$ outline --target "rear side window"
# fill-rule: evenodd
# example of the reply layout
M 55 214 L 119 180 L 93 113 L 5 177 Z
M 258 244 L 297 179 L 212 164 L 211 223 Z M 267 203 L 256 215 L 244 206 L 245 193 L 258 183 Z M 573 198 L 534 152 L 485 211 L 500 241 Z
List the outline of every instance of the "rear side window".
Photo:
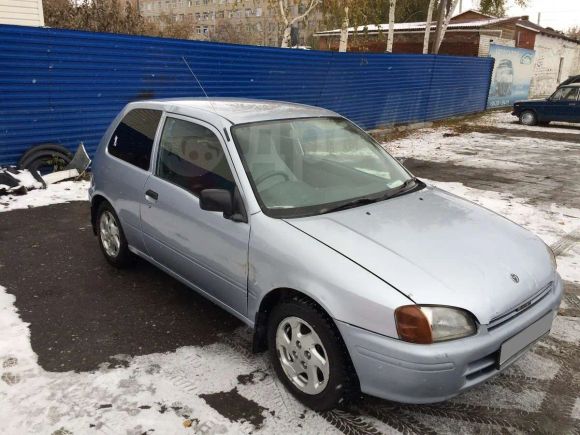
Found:
M 156 132 L 162 113 L 161 111 L 149 109 L 134 109 L 126 115 L 116 129 L 112 136 L 108 145 L 108 150 L 110 154 L 118 158 L 145 170 L 149 169 L 152 148 Z

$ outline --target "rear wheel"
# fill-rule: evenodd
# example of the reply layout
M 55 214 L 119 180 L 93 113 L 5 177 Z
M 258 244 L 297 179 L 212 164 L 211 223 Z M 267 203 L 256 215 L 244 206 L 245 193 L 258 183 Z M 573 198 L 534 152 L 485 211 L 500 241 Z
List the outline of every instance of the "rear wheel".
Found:
M 318 411 L 328 410 L 343 404 L 351 398 L 356 384 L 356 377 L 348 353 L 334 322 L 311 301 L 305 298 L 295 297 L 283 301 L 273 309 L 269 319 L 268 332 L 268 340 L 272 363 L 278 376 L 289 391 L 308 407 Z
M 524 125 L 532 126 L 537 124 L 537 119 L 536 115 L 533 111 L 529 110 L 526 110 L 521 113 L 520 118 L 520 122 Z
M 132 254 L 129 250 L 127 242 L 119 220 L 114 210 L 110 204 L 105 201 L 99 207 L 97 214 L 97 234 L 101 249 L 107 261 L 114 266 L 119 268 L 127 266 L 132 262 L 133 258 Z

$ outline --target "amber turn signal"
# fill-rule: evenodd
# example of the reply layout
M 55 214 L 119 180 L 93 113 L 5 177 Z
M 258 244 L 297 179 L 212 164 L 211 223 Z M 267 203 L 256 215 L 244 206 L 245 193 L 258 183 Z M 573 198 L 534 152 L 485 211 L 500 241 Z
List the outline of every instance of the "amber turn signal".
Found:
M 429 321 L 419 306 L 413 305 L 406 306 L 402 306 L 396 309 L 395 315 L 397 330 L 399 337 L 403 340 L 409 342 L 421 344 L 429 344 L 433 343 L 433 339 L 431 327 Z

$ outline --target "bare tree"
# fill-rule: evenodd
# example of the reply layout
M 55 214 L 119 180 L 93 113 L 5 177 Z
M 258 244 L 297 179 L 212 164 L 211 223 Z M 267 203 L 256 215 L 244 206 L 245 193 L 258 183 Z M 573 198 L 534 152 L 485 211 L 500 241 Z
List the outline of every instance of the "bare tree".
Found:
M 580 26 L 576 25 L 578 26 L 573 26 L 568 29 L 565 33 L 568 36 L 575 39 L 580 40 Z
M 346 52 L 348 47 L 349 27 L 352 13 L 357 15 L 363 2 L 362 0 L 357 1 L 355 0 L 325 0 L 322 4 L 322 9 L 327 25 L 335 26 L 336 25 L 340 25 L 340 31 L 339 52 Z M 356 17 L 354 19 L 356 27 Z
M 343 22 L 341 28 L 340 40 L 339 45 L 339 52 L 346 52 L 348 44 L 349 20 L 349 7 L 344 5 L 344 17 Z
M 396 0 L 390 0 L 389 7 L 389 28 L 387 40 L 387 45 L 386 52 L 392 52 L 393 43 L 394 37 L 395 12 L 396 6 Z
M 459 0 L 452 0 L 451 6 L 445 11 L 447 0 L 441 0 L 440 13 L 437 25 L 436 38 L 432 53 L 436 54 L 438 53 L 451 18 Z
M 430 0 L 429 3 L 427 14 L 426 23 L 425 33 L 424 35 L 423 54 L 427 54 L 428 53 L 431 28 L 431 23 L 433 14 L 433 10 L 435 5 L 436 0 Z
M 145 34 L 152 36 L 157 36 L 169 38 L 184 39 L 194 39 L 195 35 L 195 22 L 194 17 L 186 16 L 177 22 L 172 15 L 166 14 L 161 14 L 159 18 L 161 25 L 159 26 L 155 25 L 151 25 L 145 30 Z
M 209 37 L 212 41 L 238 44 L 253 45 L 266 45 L 267 41 L 267 30 L 264 25 L 269 24 L 266 20 L 261 20 L 250 25 L 242 23 L 243 22 L 234 23 L 230 20 L 224 19 L 220 19 L 216 24 L 214 33 Z
M 269 0 L 277 5 L 284 28 L 281 45 L 284 48 L 290 47 L 292 27 L 297 24 L 305 20 L 311 12 L 319 6 L 322 2 L 322 0 L 308 0 L 304 5 L 302 0 Z M 305 7 L 303 12 L 293 17 L 292 16 L 292 9 L 300 8 Z
M 146 21 L 133 6 L 129 1 L 121 0 L 43 0 L 43 6 L 46 25 L 51 27 L 90 31 L 144 35 L 189 39 L 194 35 L 194 27 L 192 18 L 186 17 L 178 22 L 170 15 L 164 14 L 159 17 L 160 24 Z
M 387 9 L 388 0 L 323 0 L 322 5 L 322 11 L 326 25 L 331 27 L 340 27 L 340 34 L 339 51 L 344 52 L 348 49 L 349 31 L 350 26 L 354 28 L 353 34 L 355 35 L 360 31 L 359 27 L 367 28 L 366 25 L 382 23 Z

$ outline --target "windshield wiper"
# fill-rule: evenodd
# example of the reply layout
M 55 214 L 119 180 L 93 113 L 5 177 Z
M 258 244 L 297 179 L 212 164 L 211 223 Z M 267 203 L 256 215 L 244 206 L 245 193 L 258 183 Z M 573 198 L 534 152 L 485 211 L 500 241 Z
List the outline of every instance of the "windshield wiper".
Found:
M 380 200 L 384 200 L 392 198 L 408 192 L 410 191 L 419 184 L 419 180 L 415 177 L 408 179 L 401 185 L 386 192 L 386 194 L 381 197 Z
M 392 198 L 411 191 L 419 184 L 419 180 L 416 178 L 410 178 L 401 185 L 389 190 L 383 195 L 375 197 L 364 197 L 345 202 L 337 206 L 321 210 L 320 214 L 324 214 L 370 204 Z
M 337 211 L 348 209 L 377 202 L 382 199 L 381 197 L 375 198 L 363 197 L 346 202 L 334 207 L 323 209 L 321 210 L 320 214 L 324 214 Z

